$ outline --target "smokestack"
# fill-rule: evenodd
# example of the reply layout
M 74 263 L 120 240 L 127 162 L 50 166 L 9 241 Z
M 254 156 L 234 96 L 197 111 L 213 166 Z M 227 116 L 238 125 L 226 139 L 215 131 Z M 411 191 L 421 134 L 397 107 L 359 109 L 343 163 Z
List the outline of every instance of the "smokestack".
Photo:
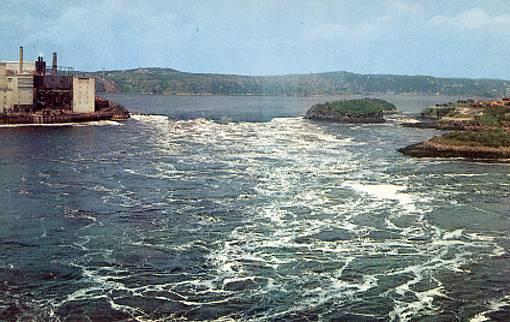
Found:
M 57 53 L 55 52 L 54 51 L 53 56 L 52 70 L 52 74 L 53 76 L 57 75 Z
M 19 53 L 19 74 L 23 73 L 23 48 L 24 47 L 20 46 Z
M 39 56 L 37 61 L 36 64 L 36 73 L 39 75 L 44 76 L 46 73 L 46 63 L 43 58 L 42 56 Z

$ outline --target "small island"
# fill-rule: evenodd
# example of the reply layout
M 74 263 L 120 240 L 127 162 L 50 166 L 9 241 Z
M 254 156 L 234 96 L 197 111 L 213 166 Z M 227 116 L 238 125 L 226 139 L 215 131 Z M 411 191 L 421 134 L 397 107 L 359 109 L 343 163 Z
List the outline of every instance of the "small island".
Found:
M 306 119 L 315 120 L 323 120 L 344 123 L 385 123 L 384 115 L 385 113 L 396 112 L 397 110 L 395 105 L 384 100 L 372 98 L 362 98 L 364 99 L 341 100 L 313 105 L 307 112 L 305 116 Z
M 461 100 L 454 103 L 441 104 L 431 108 L 427 108 L 419 117 L 419 122 L 411 124 L 403 124 L 405 126 L 441 129 L 454 131 L 431 139 L 426 141 L 408 146 L 399 150 L 402 154 L 414 157 L 448 157 L 465 158 L 471 160 L 510 160 L 510 99 L 505 98 L 500 100 L 477 101 L 473 100 Z

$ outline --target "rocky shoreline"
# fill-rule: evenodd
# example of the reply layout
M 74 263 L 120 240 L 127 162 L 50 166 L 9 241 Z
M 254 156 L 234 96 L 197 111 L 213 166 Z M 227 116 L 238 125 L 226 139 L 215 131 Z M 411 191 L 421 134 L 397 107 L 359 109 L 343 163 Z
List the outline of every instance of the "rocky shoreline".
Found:
M 491 129 L 491 130 L 500 128 L 502 127 L 494 127 L 484 126 L 480 124 L 475 123 L 471 123 L 460 121 L 442 121 L 442 122 L 434 120 L 424 119 L 419 119 L 418 122 L 404 122 L 400 124 L 404 127 L 426 129 L 434 129 L 448 131 L 478 131 Z
M 497 148 L 493 147 L 461 145 L 454 145 L 440 144 L 429 140 L 427 141 L 410 145 L 404 148 L 399 149 L 399 152 L 407 156 L 422 158 L 427 157 L 456 158 L 463 158 L 473 160 L 483 160 L 494 161 L 494 160 L 510 162 L 510 148 L 502 147 Z
M 462 131 L 467 130 L 469 126 L 462 122 L 445 122 L 441 123 L 434 120 L 425 120 L 421 119 L 417 122 L 405 122 L 400 125 L 406 127 L 415 128 L 428 129 L 447 130 L 451 130 Z
M 399 150 L 402 154 L 413 157 L 427 157 L 460 158 L 476 161 L 480 160 L 506 162 L 510 161 L 510 98 L 504 98 L 497 100 L 460 100 L 454 103 L 442 104 L 425 109 L 417 118 L 416 122 L 404 122 L 400 124 L 405 127 L 443 130 L 448 132 L 421 143 L 413 144 Z
M 340 123 L 352 123 L 356 124 L 367 123 L 384 123 L 385 121 L 384 117 L 382 112 L 375 113 L 359 114 L 328 113 L 321 111 L 316 111 L 311 109 L 305 114 L 305 119 L 315 120 L 330 121 Z
M 0 124 L 5 125 L 28 124 L 48 124 L 71 123 L 97 121 L 107 120 L 120 121 L 129 119 L 130 117 L 129 111 L 123 106 L 115 102 L 108 100 L 99 100 L 100 107 L 97 112 L 89 113 L 74 113 L 65 111 L 47 110 L 39 112 L 29 113 L 14 113 L 0 114 Z

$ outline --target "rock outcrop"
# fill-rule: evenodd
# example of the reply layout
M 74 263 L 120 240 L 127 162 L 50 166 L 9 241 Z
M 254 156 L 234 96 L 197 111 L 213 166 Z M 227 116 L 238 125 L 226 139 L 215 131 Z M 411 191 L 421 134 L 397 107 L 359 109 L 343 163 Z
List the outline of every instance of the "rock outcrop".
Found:
M 495 147 L 473 146 L 463 145 L 454 145 L 440 144 L 430 140 L 415 144 L 399 149 L 399 151 L 405 155 L 413 157 L 431 157 L 454 158 L 463 158 L 473 160 L 489 160 L 510 161 L 510 148 L 502 147 L 497 148 Z

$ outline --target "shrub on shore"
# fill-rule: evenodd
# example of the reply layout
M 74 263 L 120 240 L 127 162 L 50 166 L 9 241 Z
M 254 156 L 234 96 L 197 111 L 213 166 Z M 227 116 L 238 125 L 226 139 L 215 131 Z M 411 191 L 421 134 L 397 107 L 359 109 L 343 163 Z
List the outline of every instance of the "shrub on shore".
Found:
M 507 107 L 498 106 L 496 107 L 489 107 L 484 110 L 482 115 L 477 116 L 476 121 L 483 126 L 502 126 L 506 127 L 510 126 L 510 109 Z
M 501 148 L 502 147 L 510 147 L 510 133 L 504 130 L 488 130 L 484 131 L 469 131 L 448 133 L 444 135 L 431 139 L 431 142 L 441 144 L 457 146 L 487 147 Z
M 332 113 L 347 114 L 351 115 L 374 114 L 384 112 L 396 111 L 397 109 L 395 105 L 386 101 L 380 99 L 370 98 L 362 98 L 364 99 L 342 100 L 322 103 L 312 106 L 312 109 Z

